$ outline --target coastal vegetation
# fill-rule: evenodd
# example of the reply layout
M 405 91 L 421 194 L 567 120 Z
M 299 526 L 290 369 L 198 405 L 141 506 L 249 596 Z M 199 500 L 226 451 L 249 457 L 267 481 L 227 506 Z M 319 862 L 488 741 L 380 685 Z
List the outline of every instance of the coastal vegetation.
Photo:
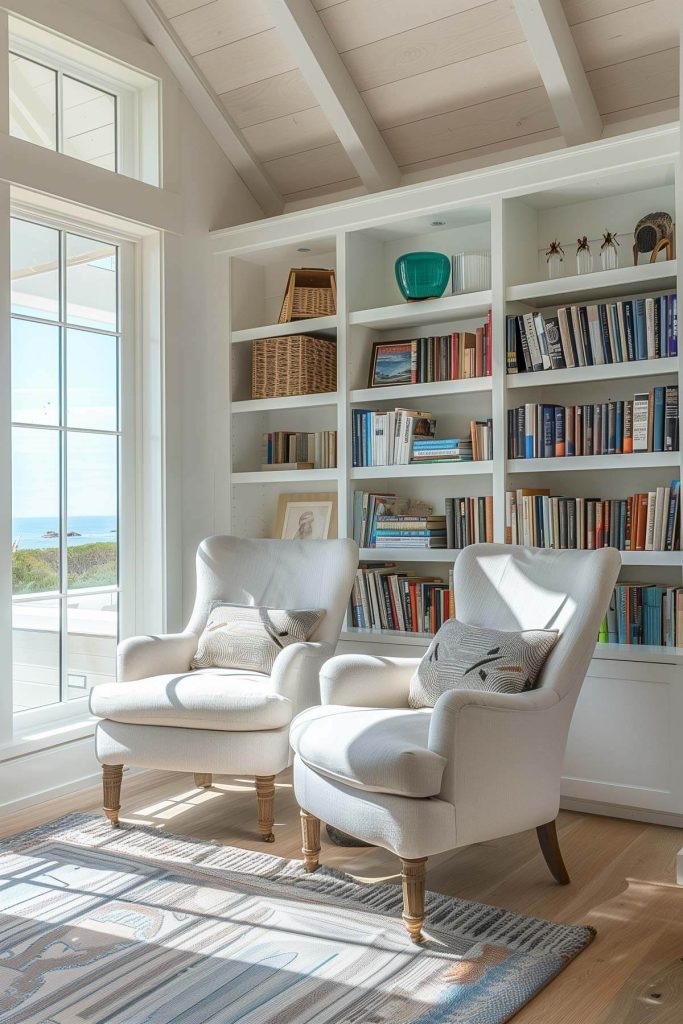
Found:
M 69 546 L 67 562 L 69 588 L 95 587 L 117 585 L 117 542 L 97 542 L 97 543 Z M 58 589 L 60 552 L 56 546 L 51 548 L 15 549 L 12 554 L 13 593 L 36 593 Z

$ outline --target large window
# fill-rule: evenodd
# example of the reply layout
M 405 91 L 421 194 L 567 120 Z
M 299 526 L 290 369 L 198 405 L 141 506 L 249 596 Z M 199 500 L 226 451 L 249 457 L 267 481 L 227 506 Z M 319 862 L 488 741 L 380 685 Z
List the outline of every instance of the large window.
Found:
M 92 685 L 115 679 L 115 655 L 119 629 L 120 495 L 122 429 L 120 409 L 121 302 L 120 289 L 121 249 L 111 242 L 14 217 L 11 225 L 12 509 L 13 552 L 12 556 L 14 703 L 18 713 L 83 698 Z

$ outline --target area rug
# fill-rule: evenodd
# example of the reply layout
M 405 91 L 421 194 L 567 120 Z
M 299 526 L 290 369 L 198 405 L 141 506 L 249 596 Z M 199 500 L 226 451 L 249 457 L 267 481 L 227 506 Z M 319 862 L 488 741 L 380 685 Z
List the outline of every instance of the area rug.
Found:
M 308 876 L 299 862 L 198 841 L 135 825 L 114 831 L 98 817 L 74 815 L 0 843 L 0 1023 L 5 1024 L 346 1024 L 502 1024 L 551 980 L 594 938 L 590 928 L 560 925 L 486 905 L 428 893 L 425 946 L 415 946 L 408 939 L 401 920 L 401 894 L 398 885 L 365 885 L 327 868 Z

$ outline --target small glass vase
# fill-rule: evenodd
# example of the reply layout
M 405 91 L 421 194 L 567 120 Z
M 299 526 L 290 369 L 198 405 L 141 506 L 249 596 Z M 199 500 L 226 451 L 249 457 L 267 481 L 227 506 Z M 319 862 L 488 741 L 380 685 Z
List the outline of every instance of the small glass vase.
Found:
M 603 235 L 603 242 L 600 249 L 600 260 L 602 270 L 612 270 L 618 268 L 618 255 L 617 248 L 619 244 L 616 233 L 606 231 Z
M 589 243 L 587 237 L 583 235 L 583 238 L 578 239 L 576 256 L 577 264 L 577 274 L 580 275 L 591 273 L 593 269 L 593 259 Z
M 550 245 L 546 253 L 546 257 L 548 269 L 548 279 L 556 279 L 562 277 L 564 269 L 564 252 L 558 240 L 554 240 Z

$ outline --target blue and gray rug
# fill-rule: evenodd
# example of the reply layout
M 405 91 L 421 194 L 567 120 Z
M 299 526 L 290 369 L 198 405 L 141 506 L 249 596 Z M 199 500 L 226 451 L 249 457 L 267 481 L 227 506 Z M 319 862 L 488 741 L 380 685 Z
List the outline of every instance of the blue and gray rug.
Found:
M 362 885 L 330 869 L 307 875 L 299 862 L 197 841 L 138 826 L 113 831 L 100 819 L 76 814 L 0 843 L 0 1024 L 296 1024 L 503 1024 L 593 940 L 590 928 L 555 924 L 481 904 L 428 893 L 424 947 L 411 944 L 401 921 L 401 892 L 396 885 Z

